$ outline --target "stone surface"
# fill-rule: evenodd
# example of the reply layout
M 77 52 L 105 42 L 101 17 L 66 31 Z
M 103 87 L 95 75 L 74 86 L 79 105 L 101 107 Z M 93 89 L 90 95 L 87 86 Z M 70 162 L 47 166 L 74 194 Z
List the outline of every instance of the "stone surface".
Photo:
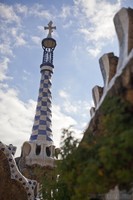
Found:
M 128 9 L 124 8 L 123 8 L 115 15 L 114 20 L 115 27 L 119 42 L 119 54 L 118 71 L 121 68 L 123 68 L 128 57 L 132 50 L 133 46 L 133 13 L 133 9 L 129 8 Z
M 103 88 L 99 86 L 95 86 L 92 90 L 92 95 L 94 102 L 96 108 L 100 100 L 103 93 Z
M 95 112 L 95 107 L 91 107 L 90 112 L 90 113 L 91 118 L 94 114 Z
M 10 166 L 9 168 L 8 160 L 4 153 L 1 150 L 0 153 L 0 200 L 28 200 L 28 198 L 27 193 L 22 184 L 21 185 L 18 181 L 14 180 L 11 179 Z
M 52 168 L 54 167 L 54 149 L 55 147 L 53 145 L 49 146 L 47 144 L 41 143 L 40 144 L 37 142 L 25 142 L 22 147 L 22 156 L 21 156 L 19 164 L 21 161 L 21 160 L 25 161 L 25 164 L 29 166 L 36 165 L 34 164 L 39 165 L 43 167 L 46 166 L 46 167 L 48 166 Z
M 22 175 L 17 167 L 15 160 L 12 153 L 14 153 L 14 147 L 10 145 L 8 146 L 4 145 L 1 141 L 0 144 L 0 200 L 33 200 L 35 199 L 36 189 L 37 182 L 26 178 Z
M 118 57 L 116 56 L 112 53 L 107 53 L 109 54 L 104 54 L 99 60 L 100 67 L 102 74 L 104 82 L 104 90 L 106 90 L 106 88 L 108 85 L 110 81 L 113 77 L 115 75 L 118 62 Z

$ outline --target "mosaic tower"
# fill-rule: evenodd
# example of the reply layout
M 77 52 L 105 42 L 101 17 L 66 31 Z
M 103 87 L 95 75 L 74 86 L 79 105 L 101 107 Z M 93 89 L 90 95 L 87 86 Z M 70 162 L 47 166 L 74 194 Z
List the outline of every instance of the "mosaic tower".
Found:
M 39 93 L 34 121 L 32 132 L 29 142 L 26 142 L 23 144 L 22 151 L 23 156 L 26 158 L 26 164 L 29 165 L 38 164 L 44 166 L 48 165 L 53 166 L 54 147 L 52 138 L 51 121 L 51 115 L 52 117 L 51 108 L 51 90 L 50 92 L 51 84 L 51 78 L 53 71 L 54 67 L 53 62 L 53 52 L 56 46 L 56 40 L 53 39 L 52 36 L 53 29 L 56 29 L 56 27 L 52 25 L 52 21 L 50 21 L 47 27 L 44 27 L 45 30 L 48 30 L 48 36 L 42 40 L 43 56 L 42 63 L 40 66 L 41 77 L 40 84 Z
M 53 64 L 53 52 L 56 45 L 56 41 L 51 37 L 51 31 L 57 27 L 52 27 L 52 23 L 51 21 L 48 25 L 48 27 L 44 27 L 45 29 L 49 29 L 49 32 L 47 38 L 43 39 L 42 42 L 42 47 L 44 51 L 43 54 L 43 58 L 42 63 L 40 66 L 41 73 L 41 77 L 39 93 L 38 101 L 36 111 L 33 128 L 32 130 L 32 134 L 30 138 L 30 141 L 34 141 L 36 140 L 51 144 L 52 142 L 51 120 L 51 90 L 50 92 L 51 84 L 51 76 L 53 72 L 54 65 Z

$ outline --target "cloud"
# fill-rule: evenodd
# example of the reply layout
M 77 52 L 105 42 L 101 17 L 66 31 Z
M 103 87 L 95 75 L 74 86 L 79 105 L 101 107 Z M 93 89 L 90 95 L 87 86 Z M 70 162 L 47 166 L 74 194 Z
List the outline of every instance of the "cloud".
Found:
M 44 9 L 43 5 L 41 4 L 35 3 L 37 4 L 35 4 L 29 9 L 29 13 L 30 15 L 44 19 L 48 19 L 49 20 L 53 19 L 53 17 L 52 13 L 48 10 Z
M 20 34 L 16 36 L 15 41 L 16 39 L 15 44 L 15 46 L 23 46 L 27 44 L 26 40 L 24 38 L 24 33 L 20 33 Z
M 78 100 L 74 100 L 71 96 L 69 92 L 68 93 L 66 88 L 65 90 L 61 90 L 59 91 L 59 95 L 62 99 L 60 103 L 60 110 L 66 115 L 70 116 L 74 119 L 76 120 L 74 121 L 78 121 L 78 124 L 75 124 L 74 128 L 81 131 L 82 130 L 86 127 L 81 125 L 85 124 L 84 125 L 89 121 L 90 116 L 89 112 L 90 114 L 90 108 L 92 107 L 93 103 L 92 101 L 88 102 L 84 100 L 85 101 Z
M 2 23 L 1 26 L 0 35 L 1 33 L 1 39 L 2 43 L 0 45 L 0 53 L 4 56 L 14 56 L 13 53 L 13 49 L 16 47 L 21 46 L 25 46 L 27 43 L 24 37 L 25 37 L 25 34 L 22 32 L 20 27 L 14 27 L 15 25 L 12 27 L 10 27 L 6 24 Z
M 61 11 L 59 17 L 64 19 L 68 18 L 71 14 L 71 7 L 67 5 L 63 5 L 61 9 Z
M 63 97 L 63 102 L 62 107 L 64 111 L 68 114 L 72 113 L 76 113 L 77 111 L 77 107 L 70 102 L 70 97 L 68 93 L 64 90 L 60 90 L 59 93 L 59 95 L 62 99 Z
M 27 44 L 26 40 L 25 39 L 25 35 L 22 29 L 23 29 L 21 25 L 22 21 L 20 16 L 16 13 L 15 8 L 15 6 L 12 6 L 0 3 L 0 21 L 1 25 L 0 32 L 1 37 L 0 52 L 3 56 L 14 56 L 13 53 L 13 51 L 14 47 L 23 46 Z
M 27 72 L 29 71 L 23 70 L 23 74 L 22 79 L 25 80 L 29 80 L 30 77 L 31 79 L 30 75 L 31 77 L 31 73 Z
M 92 101 L 88 103 L 87 101 L 83 101 L 79 100 L 78 101 L 74 100 L 72 100 L 71 96 L 65 91 L 67 90 L 61 90 L 59 91 L 59 95 L 63 100 L 59 105 L 55 105 L 55 103 L 52 107 L 53 123 L 53 132 L 54 140 L 56 145 L 59 146 L 60 141 L 62 132 L 62 129 L 66 128 L 66 129 L 72 126 L 72 130 L 75 132 L 74 137 L 80 140 L 82 140 L 81 139 L 83 135 L 83 131 L 87 126 L 87 124 L 89 120 L 89 114 L 90 108 L 91 108 L 93 103 Z
M 32 36 L 31 38 L 33 42 L 37 45 L 40 45 L 41 41 L 40 37 L 36 36 Z
M 78 123 L 70 116 L 65 114 L 61 111 L 61 107 L 58 105 L 53 105 L 52 108 L 52 124 L 53 136 L 55 143 L 56 146 L 59 147 L 60 140 L 61 134 L 62 129 L 67 128 L 71 125 L 75 126 Z
M 64 90 L 60 90 L 59 92 L 59 96 L 66 99 L 69 97 L 68 93 Z
M 74 0 L 74 4 L 75 4 L 77 10 L 79 11 L 80 10 L 82 13 L 83 11 L 83 14 L 87 15 L 85 16 L 90 16 L 94 14 L 95 9 L 96 5 L 96 0 L 90 0 L 92 1 L 88 0 Z M 81 8 L 81 11 L 80 9 Z
M 69 28 L 73 25 L 73 24 L 72 20 L 70 20 L 66 22 L 63 26 L 64 29 Z
M 102 45 L 100 44 L 98 45 L 96 45 L 95 48 L 87 48 L 88 53 L 94 57 L 96 57 L 100 54 L 102 47 Z
M 76 106 L 73 102 L 72 104 L 69 100 L 66 100 L 63 104 L 63 108 L 65 112 L 69 114 L 73 113 L 74 114 L 75 113 L 76 115 L 77 111 L 77 104 Z
M 0 119 L 1 134 L 0 132 L 1 138 L 1 139 L 5 144 L 9 144 L 11 143 L 16 146 L 19 147 L 17 155 L 21 154 L 20 153 L 20 148 L 24 141 L 28 140 L 31 132 L 31 129 L 33 121 L 34 112 L 35 108 L 35 104 L 36 104 L 33 100 L 29 100 L 28 103 L 25 103 L 20 100 L 18 96 L 18 92 L 17 91 L 13 89 L 8 87 L 8 85 L 5 89 L 4 85 L 1 85 L 0 92 L 0 111 L 1 109 L 0 115 L 1 121 Z
M 9 62 L 10 62 L 9 58 L 5 57 L 4 56 L 3 60 L 0 61 L 0 81 L 4 81 L 3 80 L 11 78 L 12 77 L 7 76 L 6 74 L 8 67 Z
M 28 13 L 28 7 L 25 5 L 19 4 L 15 4 L 15 8 L 16 12 L 20 14 L 24 14 L 26 16 Z
M 63 99 L 63 103 L 61 105 L 63 110 L 68 113 L 70 114 L 71 113 L 75 114 L 80 113 L 82 113 L 81 110 L 85 111 L 85 109 L 88 113 L 88 111 L 91 107 L 92 106 L 92 102 L 89 102 L 89 103 L 85 101 L 77 100 L 77 101 L 72 99 L 72 97 L 71 97 L 69 92 L 66 92 L 66 90 L 60 90 L 59 92 L 59 96 Z
M 73 8 L 76 10 L 75 14 L 78 19 L 79 17 L 79 26 L 78 30 L 79 34 L 83 34 L 81 35 L 91 48 L 89 52 L 91 55 L 96 56 L 101 52 L 100 46 L 102 47 L 108 43 L 106 42 L 102 42 L 106 40 L 106 41 L 110 42 L 111 39 L 112 41 L 115 34 L 115 31 L 113 23 L 113 18 L 115 14 L 120 8 L 120 1 L 118 0 L 114 3 L 108 2 L 105 0 L 98 1 L 94 0 L 74 0 L 75 7 Z M 97 47 L 97 50 L 94 49 Z
M 2 55 L 9 56 L 13 56 L 13 52 L 10 45 L 6 40 L 3 44 L 0 44 L 0 54 Z
M 4 4 L 0 3 L 0 16 L 2 20 L 4 20 L 5 23 L 13 23 L 14 22 L 18 24 L 20 23 L 20 17 L 16 15 L 15 10 L 14 12 L 13 6 L 11 6 Z
M 30 76 L 31 74 L 31 73 L 25 70 L 23 70 L 24 74 Z

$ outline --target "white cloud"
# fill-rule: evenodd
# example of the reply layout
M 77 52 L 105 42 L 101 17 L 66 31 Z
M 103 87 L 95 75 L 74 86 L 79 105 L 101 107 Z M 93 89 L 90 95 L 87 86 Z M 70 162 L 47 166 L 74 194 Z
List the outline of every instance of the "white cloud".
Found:
M 73 25 L 73 24 L 72 20 L 70 20 L 66 22 L 63 26 L 64 29 L 69 28 Z
M 14 56 L 13 53 L 14 46 L 15 47 L 22 46 L 26 45 L 25 34 L 23 33 L 21 23 L 22 21 L 19 15 L 17 14 L 15 10 L 15 6 L 12 6 L 0 3 L 0 21 L 1 25 L 0 30 L 1 40 L 0 49 L 0 53 L 4 56 Z
M 20 147 L 23 143 L 24 141 L 28 140 L 31 132 L 31 128 L 32 126 L 34 113 L 35 107 L 35 103 L 33 100 L 29 100 L 27 104 L 19 100 L 17 91 L 11 88 L 7 87 L 6 88 L 1 85 L 0 96 L 0 111 L 1 109 L 0 115 L 1 121 L 0 119 L 1 134 L 0 132 L 1 138 L 1 139 L 4 143 L 8 145 L 10 143 L 11 143 L 16 146 L 19 147 L 17 155 L 21 154 L 20 153 Z
M 21 32 L 21 28 L 17 27 L 16 28 L 14 27 L 8 27 L 8 25 L 3 23 L 2 22 L 1 27 L 2 27 L 0 31 L 2 43 L 0 45 L 0 53 L 5 56 L 14 56 L 13 53 L 13 51 L 14 47 L 23 46 L 25 46 L 27 43 L 25 39 L 24 38 L 25 36 L 23 32 Z
M 60 106 L 54 104 L 52 107 L 52 118 L 53 136 L 55 143 L 55 144 L 58 148 L 59 145 L 62 133 L 62 129 L 66 128 L 66 129 L 72 126 L 72 130 L 75 132 L 74 137 L 80 140 L 81 139 L 83 135 L 83 131 L 86 129 L 88 121 L 89 121 L 89 111 L 92 106 L 92 102 L 89 103 L 85 101 L 72 101 L 69 99 L 70 97 L 67 99 L 67 95 L 66 94 L 64 98 L 64 95 L 62 91 L 63 97 L 63 103 L 60 103 Z M 78 119 L 78 115 L 79 117 L 81 119 Z M 78 124 L 77 122 L 78 120 Z
M 6 23 L 10 23 L 14 22 L 19 24 L 20 22 L 20 20 L 19 15 L 18 17 L 14 11 L 13 6 L 11 6 L 4 4 L 0 3 L 0 16 L 4 21 Z
M 85 16 L 90 16 L 94 14 L 95 9 L 96 5 L 96 0 L 74 0 L 75 5 L 78 11 L 80 11 L 84 13 L 85 14 L 87 15 Z M 80 9 L 81 7 L 81 11 Z
M 95 56 L 99 54 L 101 49 L 99 48 L 97 48 L 97 50 L 94 49 L 97 47 L 97 43 L 98 43 L 98 47 L 103 46 L 103 41 L 108 41 L 109 43 L 111 39 L 112 41 L 115 34 L 115 31 L 113 23 L 113 18 L 115 14 L 120 8 L 120 2 L 121 1 L 117 0 L 116 3 L 112 3 L 105 0 L 98 1 L 94 0 L 76 0 L 74 1 L 75 5 L 74 9 L 76 10 L 76 17 L 79 18 L 79 26 L 78 30 L 81 35 L 82 33 L 82 37 L 84 37 L 85 41 L 87 41 L 91 49 L 89 52 L 90 54 Z M 104 45 L 108 44 L 106 43 L 108 42 L 104 42 Z
M 80 60 L 79 54 L 80 56 L 81 54 L 83 51 L 83 50 L 82 46 L 76 44 L 73 48 L 72 51 L 73 59 L 75 60 L 76 66 L 78 62 L 79 64 Z
M 0 44 L 0 51 L 1 55 L 9 56 L 13 56 L 13 52 L 9 43 L 5 41 L 3 44 Z
M 25 70 L 23 70 L 24 74 L 28 75 L 29 77 L 31 74 L 31 73 Z
M 52 124 L 53 136 L 55 143 L 55 144 L 58 148 L 60 142 L 61 132 L 63 128 L 67 128 L 71 125 L 74 125 L 74 127 L 77 123 L 73 118 L 68 115 L 63 114 L 63 112 L 62 112 L 60 107 L 57 105 L 53 105 L 52 108 Z
M 63 5 L 61 11 L 60 15 L 59 16 L 59 17 L 64 19 L 69 17 L 71 13 L 71 7 L 69 6 Z
M 17 13 L 22 14 L 24 14 L 26 16 L 28 12 L 28 7 L 25 5 L 19 4 L 15 4 L 15 8 Z
M 68 113 L 69 114 L 70 114 L 73 113 L 71 114 L 77 113 L 77 106 L 73 104 L 75 103 L 73 103 L 68 100 L 64 102 L 63 105 L 64 111 Z
M 29 10 L 29 14 L 34 16 L 37 17 L 38 17 L 50 20 L 54 18 L 53 17 L 52 13 L 48 10 L 44 9 L 43 5 L 37 3 L 33 5 Z
M 10 79 L 9 78 L 11 79 L 12 78 L 6 75 L 8 67 L 9 62 L 10 62 L 9 58 L 5 57 L 4 56 L 3 60 L 0 61 L 0 81 L 2 81 L 6 79 Z
M 76 113 L 77 111 L 77 107 L 71 103 L 69 94 L 64 90 L 60 90 L 59 93 L 59 95 L 62 99 L 63 97 L 63 100 L 62 107 L 65 112 L 69 114 L 72 113 Z
M 69 97 L 68 93 L 64 90 L 60 90 L 59 92 L 59 96 L 66 99 Z
M 88 53 L 94 57 L 97 57 L 101 51 L 102 47 L 102 45 L 100 43 L 98 46 L 97 44 L 95 48 L 87 48 Z
M 24 33 L 20 33 L 20 34 L 16 36 L 15 41 L 16 39 L 15 46 L 22 46 L 26 45 L 27 42 L 26 41 L 24 38 Z
M 25 80 L 29 80 L 30 77 L 31 79 L 30 75 L 31 77 L 31 73 L 27 72 L 29 71 L 23 70 L 23 74 L 22 79 Z
M 77 101 L 72 99 L 72 96 L 71 98 L 70 93 L 68 94 L 69 93 L 65 91 L 67 90 L 61 90 L 59 91 L 59 95 L 62 99 L 63 98 L 62 104 L 60 105 L 62 109 L 62 110 L 68 114 L 75 115 L 73 114 L 78 114 L 82 115 L 84 112 L 84 117 L 86 114 L 86 112 L 87 114 L 92 106 L 92 102 L 89 102 L 78 100 Z
M 32 41 L 37 45 L 40 45 L 41 41 L 40 37 L 36 36 L 31 36 Z
M 11 32 L 11 36 L 13 37 L 14 42 L 14 46 L 23 46 L 27 44 L 25 43 L 27 43 L 25 39 L 24 40 L 25 35 L 22 31 L 21 33 L 21 29 L 18 27 L 14 27 L 16 28 L 12 27 L 9 34 L 9 37 Z
M 44 27 L 42 26 L 37 26 L 38 30 L 42 33 L 44 33 Z

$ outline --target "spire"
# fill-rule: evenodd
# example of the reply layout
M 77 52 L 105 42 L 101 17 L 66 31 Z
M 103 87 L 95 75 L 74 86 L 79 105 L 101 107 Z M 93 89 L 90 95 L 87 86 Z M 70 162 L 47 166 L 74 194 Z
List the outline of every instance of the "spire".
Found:
M 46 143 L 51 144 L 53 143 L 52 139 L 51 120 L 52 113 L 51 110 L 51 90 L 50 92 L 51 86 L 51 78 L 53 71 L 54 66 L 53 63 L 53 53 L 54 49 L 56 46 L 56 41 L 52 38 L 51 34 L 56 27 L 54 26 L 53 28 L 52 23 L 52 21 L 50 21 L 48 25 L 48 27 L 44 27 L 45 30 L 49 30 L 47 38 L 46 38 L 42 40 L 43 56 L 42 64 L 40 66 L 41 76 L 39 92 L 38 100 L 36 110 L 32 132 L 30 139 L 30 141 L 35 141 L 41 143 Z

